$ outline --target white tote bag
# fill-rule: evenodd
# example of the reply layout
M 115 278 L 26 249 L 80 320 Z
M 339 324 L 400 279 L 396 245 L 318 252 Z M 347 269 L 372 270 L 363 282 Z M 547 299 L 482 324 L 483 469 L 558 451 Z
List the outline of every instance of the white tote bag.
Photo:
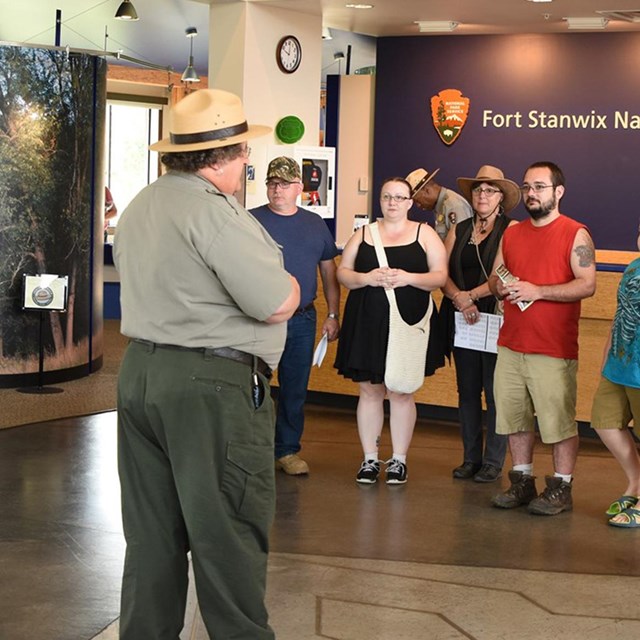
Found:
M 424 382 L 426 361 L 430 327 L 430 320 L 433 308 L 433 300 L 429 295 L 429 305 L 426 313 L 420 321 L 412 325 L 407 324 L 403 319 L 399 311 L 394 289 L 385 289 L 389 304 L 389 332 L 385 368 L 385 385 L 389 390 L 399 393 L 412 393 L 419 389 Z M 376 223 L 368 225 L 370 230 L 380 267 L 387 267 L 388 263 Z

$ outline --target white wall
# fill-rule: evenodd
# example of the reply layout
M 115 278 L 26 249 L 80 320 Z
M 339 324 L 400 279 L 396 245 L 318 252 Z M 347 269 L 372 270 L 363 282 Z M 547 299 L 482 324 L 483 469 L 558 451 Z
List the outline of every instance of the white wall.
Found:
M 210 23 L 209 86 L 234 92 L 242 97 L 248 121 L 274 127 L 283 116 L 294 115 L 301 119 L 305 126 L 305 134 L 298 144 L 316 147 L 319 139 L 320 83 L 322 48 L 321 17 L 252 3 L 234 3 L 211 6 Z M 268 161 L 268 147 L 282 146 L 281 154 L 286 155 L 290 148 L 280 144 L 273 133 L 250 142 L 252 149 L 251 163 L 256 167 L 256 177 L 253 191 L 248 187 L 245 205 L 250 208 L 267 202 L 264 183 Z M 282 74 L 276 63 L 276 46 L 282 37 L 290 34 L 296 36 L 301 44 L 303 53 L 300 68 L 293 74 Z

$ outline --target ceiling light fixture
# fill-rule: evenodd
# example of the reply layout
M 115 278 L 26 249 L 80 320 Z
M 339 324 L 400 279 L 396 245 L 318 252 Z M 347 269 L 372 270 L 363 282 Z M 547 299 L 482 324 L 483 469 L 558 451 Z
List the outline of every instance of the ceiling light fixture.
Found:
M 351 3 L 349 4 L 345 4 L 346 9 L 347 8 L 358 9 L 371 9 L 375 6 L 370 4 Z
M 459 26 L 459 23 L 454 21 L 414 21 L 418 25 L 420 33 L 431 32 L 433 33 L 438 32 L 451 32 Z
M 593 29 L 605 29 L 609 21 L 608 19 L 601 17 L 565 17 L 564 19 L 567 23 L 569 29 L 590 30 Z
M 115 19 L 130 21 L 136 21 L 139 19 L 136 11 L 133 5 L 130 0 L 123 0 L 118 9 L 115 15 Z
M 528 2 L 539 3 L 543 3 L 552 2 L 552 0 L 527 0 Z
M 190 39 L 190 52 L 188 65 L 181 76 L 181 81 L 190 83 L 195 82 L 200 82 L 200 78 L 197 73 L 194 67 L 193 48 L 193 40 L 198 34 L 196 27 L 190 27 L 185 30 L 186 37 Z
M 640 10 L 599 10 L 595 12 L 610 20 L 620 20 L 629 22 L 634 23 L 640 23 Z

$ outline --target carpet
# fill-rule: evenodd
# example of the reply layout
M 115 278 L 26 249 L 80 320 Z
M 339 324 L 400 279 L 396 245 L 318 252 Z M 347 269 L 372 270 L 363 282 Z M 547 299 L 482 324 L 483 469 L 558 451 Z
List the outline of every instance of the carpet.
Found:
M 52 385 L 64 389 L 64 393 L 50 394 L 24 394 L 12 389 L 0 389 L 0 429 L 8 428 L 57 419 L 91 414 L 114 410 L 116 406 L 116 392 L 118 371 L 127 340 L 119 331 L 120 320 L 104 320 L 104 342 L 103 365 L 99 371 L 80 379 Z

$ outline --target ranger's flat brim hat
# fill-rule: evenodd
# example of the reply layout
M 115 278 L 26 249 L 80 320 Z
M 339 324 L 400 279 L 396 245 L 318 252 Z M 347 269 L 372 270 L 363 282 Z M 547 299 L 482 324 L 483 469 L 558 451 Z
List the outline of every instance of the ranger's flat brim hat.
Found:
M 242 103 L 239 97 L 226 91 L 210 89 L 202 89 L 193 92 L 181 100 L 171 108 L 169 116 L 169 137 L 165 138 L 149 147 L 153 151 L 172 153 L 204 150 L 233 145 L 269 133 L 273 128 L 263 125 L 249 125 L 246 120 Z
M 431 173 L 422 168 L 418 168 L 407 175 L 406 179 L 411 187 L 411 195 L 412 197 L 431 181 L 436 175 L 440 169 L 436 169 Z
M 502 204 L 505 214 L 509 212 L 515 208 L 521 199 L 521 194 L 519 186 L 513 181 L 505 178 L 502 170 L 490 165 L 484 165 L 478 171 L 475 177 L 471 178 L 461 177 L 457 179 L 459 190 L 464 197 L 471 203 L 472 201 L 472 185 L 476 183 L 482 182 L 494 184 L 501 190 L 504 196 Z

